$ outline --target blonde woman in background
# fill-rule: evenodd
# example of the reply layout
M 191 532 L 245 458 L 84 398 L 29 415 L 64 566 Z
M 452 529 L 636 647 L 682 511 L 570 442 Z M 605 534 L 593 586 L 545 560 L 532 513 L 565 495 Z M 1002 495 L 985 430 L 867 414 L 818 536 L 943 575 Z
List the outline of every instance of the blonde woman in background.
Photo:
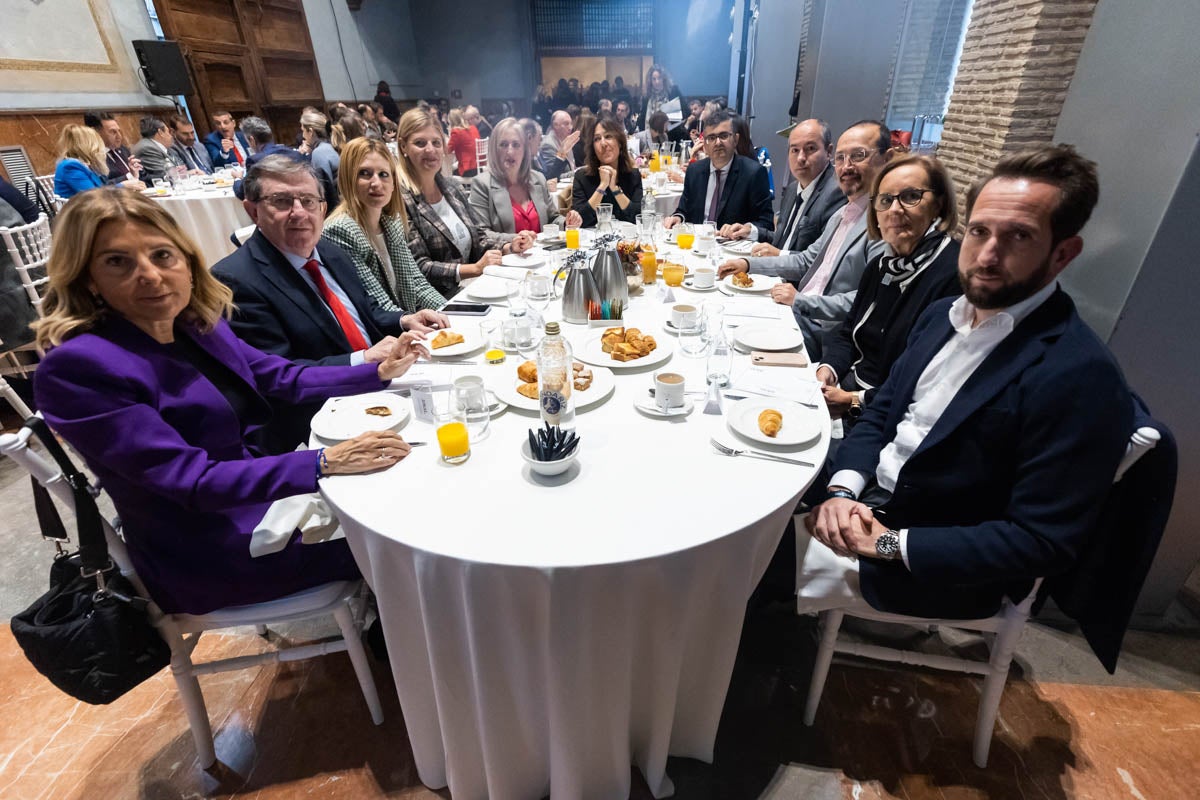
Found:
M 358 113 L 347 109 L 331 127 L 330 142 L 333 148 L 340 153 L 346 143 L 365 136 L 366 132 L 365 124 Z
M 58 141 L 59 160 L 56 165 L 54 186 L 56 195 L 68 199 L 81 192 L 108 185 L 107 173 L 106 148 L 104 141 L 94 129 L 81 125 L 67 125 L 60 134 Z M 128 188 L 144 189 L 146 184 L 136 180 L 127 180 L 118 185 Z
M 487 171 L 472 182 L 469 202 L 479 218 L 483 219 L 490 230 L 504 233 L 541 232 L 543 225 L 553 223 L 580 224 L 582 217 L 573 209 L 564 217 L 559 212 L 543 174 L 532 170 L 531 148 L 521 123 L 509 116 L 496 124 L 489 139 Z
M 326 137 L 327 118 L 316 109 L 304 111 L 300 119 L 303 153 L 305 149 L 312 165 L 319 177 L 329 207 L 336 207 L 340 201 L 338 177 L 340 159 L 339 154 Z
M 397 166 L 385 143 L 363 137 L 348 143 L 342 152 L 339 185 L 342 201 L 331 213 L 323 228 L 323 241 L 339 246 L 351 257 L 362 285 L 370 297 L 386 311 L 416 311 L 422 309 L 441 309 L 446 300 L 426 279 L 418 268 L 405 240 L 406 210 L 397 188 Z

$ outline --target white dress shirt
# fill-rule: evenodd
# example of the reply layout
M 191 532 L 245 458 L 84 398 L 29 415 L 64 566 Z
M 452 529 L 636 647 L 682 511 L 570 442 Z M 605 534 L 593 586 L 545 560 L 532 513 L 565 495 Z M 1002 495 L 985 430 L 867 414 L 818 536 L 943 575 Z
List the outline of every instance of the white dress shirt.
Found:
M 365 340 L 368 344 L 371 340 L 364 326 L 356 308 L 340 285 L 324 264 L 316 248 L 310 257 L 318 262 L 319 270 L 330 290 L 339 300 L 349 314 Z M 336 318 L 326 304 L 318 288 L 303 268 L 309 259 L 303 258 L 290 253 L 281 251 L 284 256 L 321 301 L 337 323 Z M 359 365 L 365 363 L 365 351 L 356 351 L 351 354 L 351 365 Z
M 894 492 L 899 474 L 906 462 L 919 447 L 962 387 L 978 367 L 1018 324 L 1052 295 L 1058 286 L 1055 280 L 1032 295 L 973 327 L 976 308 L 962 295 L 950 307 L 949 320 L 955 332 L 926 366 L 914 389 L 911 401 L 891 441 L 880 452 L 875 478 L 878 485 L 889 493 Z M 868 484 L 868 476 L 857 471 L 844 469 L 835 473 L 828 484 L 844 487 L 859 495 Z M 901 553 L 904 563 L 908 566 L 907 541 L 908 529 L 899 531 Z

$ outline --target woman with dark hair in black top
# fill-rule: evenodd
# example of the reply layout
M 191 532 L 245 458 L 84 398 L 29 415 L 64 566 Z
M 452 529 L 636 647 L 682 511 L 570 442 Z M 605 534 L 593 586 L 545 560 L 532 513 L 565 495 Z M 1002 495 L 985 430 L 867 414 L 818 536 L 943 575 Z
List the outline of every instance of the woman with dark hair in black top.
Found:
M 613 220 L 634 222 L 641 211 L 642 189 L 641 175 L 628 151 L 627 140 L 623 125 L 613 115 L 605 114 L 597 120 L 591 140 L 586 151 L 586 165 L 575 171 L 572 194 L 572 208 L 581 215 L 583 228 L 597 225 L 596 209 L 603 203 L 613 204 Z

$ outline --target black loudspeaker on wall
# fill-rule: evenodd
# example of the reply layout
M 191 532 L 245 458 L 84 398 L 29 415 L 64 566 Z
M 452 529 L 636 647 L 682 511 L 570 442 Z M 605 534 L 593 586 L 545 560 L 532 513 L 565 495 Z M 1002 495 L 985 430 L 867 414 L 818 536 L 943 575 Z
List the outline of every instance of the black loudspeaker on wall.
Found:
M 186 65 L 177 42 L 152 40 L 133 40 L 132 43 L 143 71 L 149 91 L 153 94 L 165 96 L 190 94 L 192 89 Z

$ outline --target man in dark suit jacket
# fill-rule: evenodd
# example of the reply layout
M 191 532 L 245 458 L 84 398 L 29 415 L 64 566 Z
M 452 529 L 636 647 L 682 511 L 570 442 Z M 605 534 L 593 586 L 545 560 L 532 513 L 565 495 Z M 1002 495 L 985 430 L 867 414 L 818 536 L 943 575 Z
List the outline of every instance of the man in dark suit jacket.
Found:
M 244 135 L 240 132 L 230 112 L 222 110 L 214 113 L 212 117 L 214 129 L 204 140 L 213 168 L 244 165 L 250 154 L 250 147 Z
M 337 365 L 372 363 L 383 360 L 395 348 L 396 337 L 406 330 L 421 334 L 449 324 L 445 316 L 426 309 L 411 314 L 382 311 L 364 292 L 351 259 L 337 247 L 323 242 L 318 252 L 325 211 L 317 178 L 309 163 L 272 155 L 260 161 L 246 179 L 244 207 L 258 229 L 242 247 L 213 266 L 213 274 L 233 290 L 236 309 L 231 325 L 239 337 L 260 350 L 306 364 Z M 264 447 L 275 453 L 290 449 L 307 438 L 308 422 L 316 408 L 280 413 L 265 430 Z
M 276 143 L 270 125 L 262 117 L 250 116 L 243 119 L 239 125 L 240 131 L 249 143 L 252 153 L 244 162 L 248 174 L 258 162 L 269 156 L 280 155 L 299 161 L 309 161 L 308 157 L 292 148 Z M 243 181 L 239 179 L 234 185 L 233 190 L 236 197 L 243 200 Z
M 195 129 L 190 120 L 181 115 L 175 115 L 170 118 L 170 123 L 174 138 L 173 150 L 192 174 L 202 173 L 207 174 L 212 172 L 211 158 L 204 144 L 197 140 Z
M 671 228 L 683 221 L 695 224 L 715 220 L 722 236 L 729 236 L 728 230 L 740 223 L 749 223 L 748 237 L 755 240 L 768 238 L 774 227 L 771 190 L 767 170 L 753 159 L 736 155 L 738 135 L 734 128 L 734 113 L 723 109 L 711 115 L 705 129 L 705 147 L 710 157 L 691 164 L 685 174 L 683 190 L 676 212 L 664 220 L 664 227 Z
M 110 113 L 102 112 L 97 115 L 100 122 L 99 131 L 106 144 L 106 160 L 109 171 L 107 176 L 110 183 L 119 184 L 128 180 L 131 174 L 133 180 L 141 180 L 142 164 L 124 143 L 123 132 L 118 121 Z
M 882 611 L 930 617 L 975 618 L 995 614 L 1005 597 L 1020 602 L 1038 578 L 1066 571 L 1087 545 L 1134 425 L 1133 401 L 1120 369 L 1105 346 L 1079 317 L 1069 296 L 1058 287 L 1056 277 L 1081 250 L 1080 231 L 1099 196 L 1094 165 L 1068 146 L 1046 147 L 1003 158 L 971 203 L 958 268 L 965 296 L 935 302 L 917 322 L 903 356 L 838 452 L 826 500 L 810 513 L 795 543 L 803 555 L 798 577 L 800 605 L 812 611 L 864 602 Z
M 829 125 L 822 120 L 810 119 L 797 124 L 789 134 L 789 168 L 795 180 L 784 189 L 774 236 L 770 242 L 760 242 L 751 249 L 751 256 L 774 256 L 803 251 L 819 237 L 833 213 L 846 204 L 847 198 L 841 189 L 831 162 L 833 147 Z M 744 238 L 749 235 L 749 226 L 739 226 L 730 232 L 730 238 Z

